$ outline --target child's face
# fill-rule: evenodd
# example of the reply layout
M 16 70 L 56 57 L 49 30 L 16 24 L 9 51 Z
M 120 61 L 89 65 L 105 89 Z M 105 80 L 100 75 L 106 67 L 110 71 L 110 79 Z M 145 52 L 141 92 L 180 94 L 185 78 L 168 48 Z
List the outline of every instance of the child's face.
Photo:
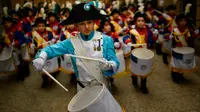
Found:
M 96 23 L 92 20 L 87 20 L 89 21 L 84 21 L 76 24 L 77 27 L 79 31 L 85 35 L 89 35 L 94 29 L 94 24 Z
M 109 22 L 105 22 L 104 29 L 103 27 L 103 32 L 107 33 L 111 31 L 111 27 Z
M 168 13 L 170 16 L 175 16 L 176 14 L 176 10 L 169 10 Z
M 28 14 L 29 16 L 33 16 L 33 12 L 32 11 L 28 11 Z
M 50 16 L 49 19 L 50 22 L 52 22 L 56 21 L 56 18 L 54 16 Z
M 41 23 L 40 22 L 37 26 L 39 32 L 44 32 L 45 30 L 45 24 Z
M 178 25 L 181 27 L 185 27 L 187 23 L 186 19 L 184 17 L 182 20 L 181 18 L 178 22 Z
M 114 19 L 119 19 L 119 14 L 117 13 L 116 12 L 113 16 Z
M 5 28 L 8 29 L 12 27 L 12 22 L 8 21 L 5 21 L 4 24 Z
M 145 21 L 143 17 L 138 17 L 135 24 L 136 26 L 136 27 L 140 28 L 144 28 L 145 24 Z

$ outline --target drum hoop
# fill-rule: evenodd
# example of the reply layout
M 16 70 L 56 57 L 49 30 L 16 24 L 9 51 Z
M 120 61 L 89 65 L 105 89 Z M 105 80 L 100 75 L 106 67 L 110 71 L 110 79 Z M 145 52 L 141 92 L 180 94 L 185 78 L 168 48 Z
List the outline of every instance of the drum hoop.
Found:
M 3 58 L 5 59 L 0 59 L 0 61 L 4 61 L 9 59 L 12 58 L 13 48 L 10 49 L 12 49 L 8 57 Z M 2 50 L 2 52 L 3 52 L 3 51 Z
M 150 60 L 151 59 L 156 55 L 153 53 L 154 52 L 148 49 L 145 49 L 151 52 L 152 56 L 148 58 L 143 59 L 145 58 L 140 58 L 132 54 L 132 52 L 137 49 L 139 49 L 141 48 L 137 48 L 135 49 L 134 48 L 131 52 L 131 56 L 132 55 L 138 58 L 138 59 L 145 60 Z M 143 47 L 142 49 L 144 49 Z
M 76 110 L 74 111 L 79 111 L 84 109 L 84 108 L 88 107 L 96 101 L 99 97 L 106 87 L 105 84 L 101 83 L 96 83 L 98 84 L 93 84 L 96 85 L 103 85 L 103 88 L 102 89 L 95 99 L 94 99 L 88 104 L 82 108 Z M 75 97 L 79 95 L 81 91 L 77 93 L 72 99 L 69 104 L 71 104 L 71 101 L 74 101 Z M 84 90 L 90 87 L 91 86 L 89 86 L 86 87 L 82 89 Z M 69 106 L 68 104 L 68 109 L 70 112 L 71 106 L 69 110 Z M 93 86 L 92 84 L 91 87 L 92 86 Z
M 195 52 L 195 49 L 191 47 L 177 47 L 175 48 L 174 48 L 171 50 L 177 53 L 182 54 L 184 55 L 185 54 L 190 54 Z M 193 51 L 191 52 L 184 53 L 180 52 L 176 52 L 178 51 L 174 49 L 178 49 L 176 48 L 184 48 L 182 49 L 187 48 L 189 48 Z

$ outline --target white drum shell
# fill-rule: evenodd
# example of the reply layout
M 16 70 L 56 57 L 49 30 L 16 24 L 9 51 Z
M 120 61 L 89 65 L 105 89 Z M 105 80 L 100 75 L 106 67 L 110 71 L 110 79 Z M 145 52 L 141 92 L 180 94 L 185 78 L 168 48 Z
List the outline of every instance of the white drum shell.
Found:
M 124 55 L 122 50 L 117 50 L 116 53 L 116 55 L 120 63 L 119 69 L 118 69 L 116 73 L 124 72 L 125 70 L 125 64 Z
M 72 99 L 68 105 L 68 110 L 71 112 L 122 112 L 122 108 L 120 106 L 108 90 L 104 84 L 93 84 L 95 85 L 90 85 L 86 87 L 76 94 Z
M 171 66 L 175 68 L 182 69 L 192 69 L 196 66 L 195 55 L 194 56 L 195 50 L 193 48 L 187 47 L 179 47 L 172 49 L 173 53 L 172 52 Z M 179 54 L 179 57 L 175 56 L 177 52 L 178 56 Z
M 61 68 L 65 70 L 65 71 L 72 72 L 74 71 L 73 68 L 72 62 L 70 57 L 65 55 L 63 55 L 64 59 L 64 61 L 61 57 Z
M 53 73 L 58 71 L 59 69 L 58 62 L 58 58 L 56 57 L 52 59 L 46 61 L 44 65 L 44 69 L 50 73 Z
M 16 63 L 18 66 L 20 62 L 19 61 L 19 57 L 17 53 L 13 52 L 13 47 L 4 47 L 0 54 L 0 72 L 8 72 L 16 70 Z
M 133 74 L 140 76 L 144 76 L 149 74 L 149 72 L 150 74 L 152 70 L 153 60 L 154 53 L 151 51 L 145 48 L 139 48 L 135 49 L 132 51 L 131 58 L 130 69 Z M 150 58 L 145 58 L 137 56 L 138 55 L 133 53 L 136 51 L 142 52 L 141 53 L 141 54 L 146 55 L 148 55 L 146 56 Z M 133 60 L 132 56 L 133 57 L 137 58 L 137 62 Z

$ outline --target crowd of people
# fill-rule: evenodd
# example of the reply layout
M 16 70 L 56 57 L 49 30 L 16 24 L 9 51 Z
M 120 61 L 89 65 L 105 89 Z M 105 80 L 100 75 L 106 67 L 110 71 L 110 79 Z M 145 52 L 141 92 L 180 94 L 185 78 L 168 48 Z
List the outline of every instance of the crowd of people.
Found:
M 16 9 L 9 9 L 6 7 L 3 8 L 4 14 L 2 21 L 4 28 L 1 35 L 0 46 L 1 58 L 3 59 L 1 63 L 2 68 L 0 68 L 2 72 L 16 71 L 18 80 L 22 81 L 30 74 L 29 63 L 35 58 L 33 64 L 39 72 L 44 68 L 56 78 L 56 74 L 60 71 L 70 71 L 74 74 L 72 76 L 76 79 L 80 90 L 80 88 L 88 85 L 97 78 L 90 74 L 103 72 L 104 76 L 108 77 L 110 83 L 115 80 L 111 77 L 119 73 L 118 68 L 123 67 L 123 58 L 125 63 L 125 69 L 121 70 L 131 74 L 133 87 L 138 87 L 138 77 L 141 77 L 141 83 L 140 88 L 142 93 L 148 94 L 147 83 L 147 77 L 151 72 L 152 64 L 143 66 L 137 68 L 135 64 L 139 63 L 138 57 L 131 52 L 139 48 L 143 48 L 152 50 L 155 49 L 158 55 L 162 55 L 164 64 L 171 66 L 171 76 L 173 81 L 177 83 L 184 79 L 183 72 L 187 67 L 184 70 L 177 68 L 176 60 L 181 58 L 180 54 L 173 52 L 172 49 L 178 47 L 194 47 L 194 39 L 199 37 L 199 31 L 194 24 L 194 20 L 191 15 L 190 10 L 191 4 L 187 4 L 185 12 L 177 14 L 175 5 L 170 5 L 165 8 L 163 7 L 152 7 L 152 2 L 148 1 L 144 3 L 139 1 L 138 2 L 126 4 L 118 7 L 116 1 L 113 1 L 112 4 L 106 5 L 101 2 L 78 3 L 73 5 L 69 2 L 65 5 L 61 6 L 54 1 L 52 3 L 40 2 L 37 7 L 31 2 L 27 2 L 22 5 L 16 4 Z M 97 58 L 102 58 L 99 65 L 100 71 L 95 69 L 96 63 L 92 63 L 73 57 L 65 56 L 64 54 L 82 55 L 83 56 Z M 43 72 L 40 72 L 43 80 L 42 85 L 43 88 L 47 88 L 52 82 Z M 123 51 L 122 61 L 118 57 L 118 52 Z M 192 64 L 191 70 L 195 68 L 195 64 L 190 61 Z M 81 37 L 80 41 L 74 37 Z M 86 53 L 82 53 L 80 52 L 86 49 Z M 136 68 L 142 71 L 134 70 Z M 169 57 L 173 57 L 170 61 Z M 144 69 L 150 69 L 147 71 Z M 79 42 L 83 45 L 77 43 Z

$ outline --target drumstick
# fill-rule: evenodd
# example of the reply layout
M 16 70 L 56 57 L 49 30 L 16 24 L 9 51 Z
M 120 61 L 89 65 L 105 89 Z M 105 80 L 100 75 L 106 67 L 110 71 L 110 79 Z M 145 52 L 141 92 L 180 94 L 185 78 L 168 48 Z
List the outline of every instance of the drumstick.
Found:
M 165 14 L 160 11 L 154 9 L 154 11 L 155 11 L 161 14 Z
M 66 91 L 68 92 L 68 89 L 67 89 L 58 81 L 50 74 L 44 69 L 41 70 L 47 74 L 45 75 L 47 75 L 54 81 L 61 87 Z
M 104 63 L 102 60 L 94 58 L 86 57 L 82 56 L 78 56 L 69 54 L 65 54 L 66 56 L 75 57 L 76 58 L 89 60 L 98 61 Z

